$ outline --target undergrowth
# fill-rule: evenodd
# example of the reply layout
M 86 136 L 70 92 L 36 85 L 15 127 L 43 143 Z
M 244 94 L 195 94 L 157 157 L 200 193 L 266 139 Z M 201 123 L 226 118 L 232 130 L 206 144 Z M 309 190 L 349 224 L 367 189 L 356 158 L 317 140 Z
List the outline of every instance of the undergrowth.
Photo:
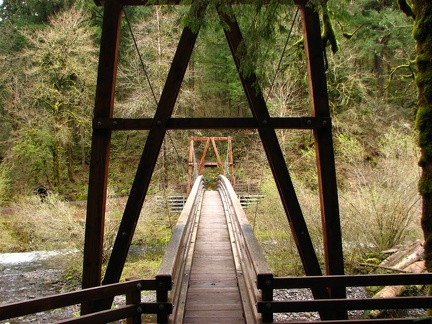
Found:
M 336 156 L 340 186 L 339 191 L 340 214 L 346 272 L 351 273 L 358 271 L 357 264 L 368 258 L 371 253 L 376 253 L 422 237 L 420 223 L 420 201 L 416 186 L 419 177 L 418 158 L 418 150 L 415 144 L 415 136 L 406 125 L 400 124 L 389 127 L 376 141 L 374 160 L 368 159 L 368 153 L 363 149 L 363 145 L 355 137 L 336 135 Z M 273 179 L 269 176 L 261 181 L 261 192 L 264 197 L 258 204 L 247 209 L 246 213 L 271 267 L 276 275 L 300 275 L 304 272 L 292 234 Z M 299 159 L 301 163 L 291 162 L 290 171 L 296 192 L 319 262 L 323 264 L 323 243 L 314 148 L 305 149 Z
M 70 203 L 55 194 L 51 194 L 42 200 L 37 196 L 22 197 L 10 205 L 8 215 L 0 214 L 0 230 L 2 234 L 2 239 L 0 245 L 0 252 L 11 252 L 40 250 L 53 251 L 62 251 L 67 254 L 62 265 L 65 270 L 65 280 L 79 282 L 81 277 L 85 224 L 85 203 Z M 138 222 L 132 244 L 139 247 L 135 249 L 132 246 L 121 278 L 141 278 L 154 277 L 172 233 L 172 228 L 175 224 L 177 215 L 156 204 L 154 196 L 150 196 L 146 201 Z M 105 221 L 104 260 L 108 260 L 124 210 L 126 199 L 111 197 L 107 203 L 107 211 Z

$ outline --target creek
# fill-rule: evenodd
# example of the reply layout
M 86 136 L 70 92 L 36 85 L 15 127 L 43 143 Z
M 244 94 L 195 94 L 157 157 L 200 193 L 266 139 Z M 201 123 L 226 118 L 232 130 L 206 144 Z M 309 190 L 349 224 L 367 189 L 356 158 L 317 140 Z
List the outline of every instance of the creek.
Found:
M 11 253 L 0 253 L 0 304 L 8 304 L 80 289 L 79 284 L 72 285 L 65 280 L 64 269 L 65 259 L 69 257 L 76 257 L 72 254 L 79 252 L 69 251 L 35 251 L 31 252 Z M 51 323 L 72 318 L 79 313 L 79 305 L 74 305 L 63 309 L 43 312 L 23 317 L 15 318 L 5 321 L 0 321 L 0 324 L 37 323 Z M 136 258 L 142 257 L 147 249 L 141 246 L 131 246 L 129 253 L 129 257 Z M 142 295 L 142 301 L 147 302 L 151 302 L 156 298 L 155 293 L 148 293 Z M 117 296 L 114 300 L 114 305 L 122 305 L 126 302 L 124 296 Z M 143 317 L 143 322 L 148 322 L 152 323 L 155 321 L 154 316 L 148 315 Z
M 72 252 L 34 251 L 36 252 L 10 253 L 0 253 L 0 304 L 5 304 L 32 299 L 64 292 L 74 289 L 65 280 L 62 266 L 63 262 L 59 262 L 60 257 L 63 258 Z M 0 323 L 50 323 L 64 319 L 73 317 L 78 310 L 78 306 L 72 306 L 59 311 L 43 312 L 23 317 L 11 319 L 7 321 L 0 321 Z

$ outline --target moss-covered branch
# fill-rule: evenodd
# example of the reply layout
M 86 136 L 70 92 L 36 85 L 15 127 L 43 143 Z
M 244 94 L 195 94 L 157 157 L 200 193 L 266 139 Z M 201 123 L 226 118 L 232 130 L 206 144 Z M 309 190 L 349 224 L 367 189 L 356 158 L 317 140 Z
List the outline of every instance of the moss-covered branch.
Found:
M 327 0 L 322 3 L 322 10 L 323 28 L 322 39 L 324 47 L 326 47 L 328 43 L 329 44 L 330 44 L 332 52 L 335 53 L 339 50 L 338 44 L 333 27 L 333 26 L 327 4 Z

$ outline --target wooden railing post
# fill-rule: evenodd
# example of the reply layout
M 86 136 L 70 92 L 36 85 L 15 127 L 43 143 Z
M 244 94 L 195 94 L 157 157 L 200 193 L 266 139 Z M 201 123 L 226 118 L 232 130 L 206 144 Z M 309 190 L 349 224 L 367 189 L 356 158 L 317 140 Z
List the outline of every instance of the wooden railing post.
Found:
M 129 305 L 137 305 L 141 303 L 141 293 L 142 285 L 141 283 L 137 283 L 137 290 L 126 294 L 126 304 Z M 135 316 L 127 318 L 126 323 L 129 324 L 141 324 L 141 312 L 137 312 Z M 128 279 L 125 281 L 129 281 L 134 279 Z
M 271 310 L 271 304 L 270 304 L 273 300 L 273 274 L 269 274 L 265 273 L 267 274 L 258 274 L 257 277 L 257 285 L 259 290 L 260 288 L 261 292 L 261 299 L 263 303 L 264 303 L 268 302 L 270 307 L 264 307 L 264 309 L 262 313 L 262 322 L 265 323 L 273 323 L 273 313 Z
M 156 278 L 157 285 L 156 294 L 156 298 L 158 303 L 162 302 L 164 303 L 168 302 L 168 293 L 172 288 L 172 277 L 169 275 L 157 275 Z M 168 309 L 165 309 L 164 305 L 159 305 L 159 310 L 157 314 L 157 323 L 168 323 L 168 319 L 170 312 Z

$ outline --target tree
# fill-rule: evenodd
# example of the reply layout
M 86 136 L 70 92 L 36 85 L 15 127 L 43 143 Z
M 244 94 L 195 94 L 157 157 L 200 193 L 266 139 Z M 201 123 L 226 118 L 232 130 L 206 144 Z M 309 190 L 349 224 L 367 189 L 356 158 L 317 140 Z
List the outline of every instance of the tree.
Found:
M 89 144 L 90 134 L 89 134 L 95 82 L 96 50 L 94 43 L 94 32 L 88 24 L 86 15 L 79 9 L 69 9 L 54 16 L 50 21 L 50 25 L 43 29 L 22 31 L 28 45 L 19 57 L 21 61 L 21 70 L 12 72 L 6 85 L 13 97 L 19 96 L 6 107 L 13 127 L 12 149 L 10 157 L 20 161 L 25 161 L 32 166 L 32 173 L 28 174 L 33 181 L 43 181 L 57 188 L 61 187 L 62 179 L 67 178 L 73 182 L 73 172 L 74 156 L 79 156 L 82 163 L 85 159 L 85 149 Z M 4 65 L 2 70 L 8 69 Z
M 16 24 L 39 24 L 47 22 L 50 16 L 57 13 L 66 8 L 70 8 L 77 0 L 53 0 L 49 1 L 41 0 L 3 0 L 0 6 L 0 17 L 2 21 L 12 21 Z
M 419 192 L 422 198 L 422 209 L 421 222 L 424 238 L 424 247 L 425 251 L 424 256 L 426 268 L 430 273 L 432 270 L 432 35 L 430 31 L 432 27 L 432 3 L 428 0 L 413 0 L 411 5 L 405 0 L 398 0 L 399 7 L 408 17 L 412 17 L 414 21 L 413 34 L 416 44 L 417 53 L 416 62 L 417 69 L 416 82 L 418 89 L 418 97 L 416 123 L 416 127 L 419 133 L 419 145 L 421 152 L 419 163 L 422 169 L 422 173 L 418 184 Z M 431 287 L 428 294 L 432 294 Z M 430 308 L 427 312 L 431 313 Z
M 421 151 L 421 155 L 419 164 L 422 168 L 422 174 L 419 183 L 419 191 L 423 201 L 421 222 L 425 240 L 424 244 L 425 248 L 425 261 L 428 272 L 432 272 L 432 36 L 431 32 L 432 26 L 432 2 L 428 0 L 412 0 L 412 7 L 404 0 L 399 0 L 398 2 L 401 9 L 406 15 L 414 19 L 413 35 L 416 42 L 417 55 L 416 59 L 417 71 L 416 81 L 418 89 L 418 98 L 416 124 L 419 134 L 419 144 Z

